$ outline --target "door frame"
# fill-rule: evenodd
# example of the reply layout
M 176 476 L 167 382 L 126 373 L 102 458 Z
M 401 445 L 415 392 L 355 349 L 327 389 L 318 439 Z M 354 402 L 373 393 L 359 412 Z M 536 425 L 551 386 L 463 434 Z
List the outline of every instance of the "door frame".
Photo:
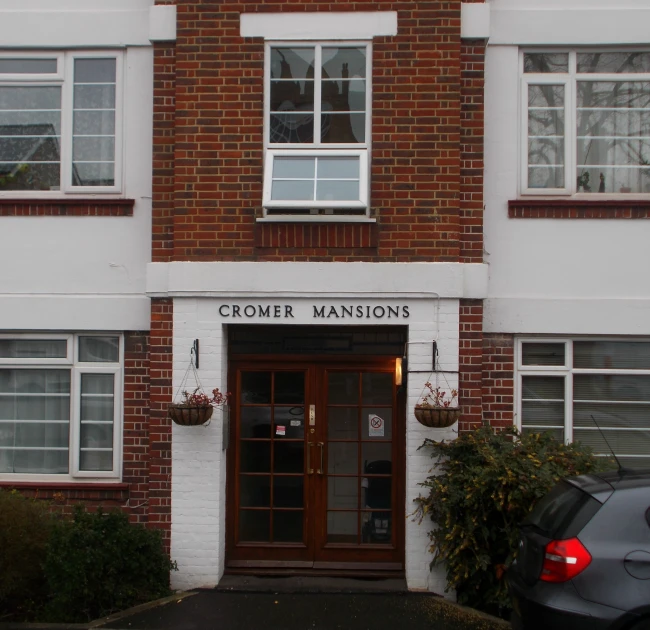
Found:
M 238 420 L 232 412 L 226 455 L 226 540 L 225 573 L 285 573 L 309 575 L 380 575 L 403 576 L 405 565 L 405 533 L 406 509 L 401 519 L 401 506 L 405 506 L 406 490 L 406 443 L 405 410 L 406 386 L 396 390 L 393 427 L 393 498 L 395 502 L 394 534 L 395 546 L 390 548 L 396 561 L 385 561 L 387 546 L 369 546 L 361 549 L 357 546 L 348 546 L 352 556 L 349 561 L 340 561 L 332 557 L 316 561 L 299 559 L 298 549 L 305 550 L 305 545 L 293 543 L 276 543 L 272 546 L 262 543 L 248 543 L 236 545 L 237 501 L 238 486 L 236 471 L 238 429 Z M 279 355 L 237 355 L 230 358 L 228 365 L 228 389 L 237 396 L 236 374 L 239 369 L 254 368 L 261 370 L 306 370 L 313 378 L 305 386 L 306 396 L 316 407 L 320 415 L 324 416 L 327 400 L 324 375 L 328 369 L 363 369 L 382 368 L 387 372 L 396 359 L 392 356 Z M 314 528 L 314 535 L 309 537 L 307 548 L 323 537 L 323 532 L 317 533 L 315 527 L 324 526 L 325 518 L 322 523 L 308 523 L 319 514 L 324 517 L 326 496 L 321 497 L 321 504 L 315 510 L 305 507 L 306 527 Z M 323 547 L 331 551 L 347 549 L 344 544 L 330 544 Z M 315 476 L 304 474 L 308 484 L 323 482 Z M 314 558 L 319 551 L 313 547 L 310 552 Z M 309 440 L 305 435 L 305 449 Z M 304 492 L 315 492 L 311 487 Z M 277 548 L 278 554 L 270 553 Z M 269 554 L 277 557 L 268 559 Z M 369 559 L 376 555 L 376 560 Z

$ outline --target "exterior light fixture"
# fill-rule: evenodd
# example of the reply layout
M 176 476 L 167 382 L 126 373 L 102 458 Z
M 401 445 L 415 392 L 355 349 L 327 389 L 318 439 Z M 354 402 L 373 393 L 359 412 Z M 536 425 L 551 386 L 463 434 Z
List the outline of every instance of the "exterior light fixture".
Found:
M 395 385 L 398 387 L 402 386 L 403 379 L 402 368 L 402 361 L 403 361 L 401 357 L 397 357 L 395 360 Z

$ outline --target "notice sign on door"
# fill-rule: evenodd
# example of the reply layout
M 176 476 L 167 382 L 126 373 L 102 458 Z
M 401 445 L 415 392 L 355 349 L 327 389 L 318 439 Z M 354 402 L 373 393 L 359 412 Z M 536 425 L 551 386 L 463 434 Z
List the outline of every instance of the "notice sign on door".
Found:
M 374 414 L 369 414 L 369 437 L 384 437 L 384 428 L 385 424 L 382 418 Z

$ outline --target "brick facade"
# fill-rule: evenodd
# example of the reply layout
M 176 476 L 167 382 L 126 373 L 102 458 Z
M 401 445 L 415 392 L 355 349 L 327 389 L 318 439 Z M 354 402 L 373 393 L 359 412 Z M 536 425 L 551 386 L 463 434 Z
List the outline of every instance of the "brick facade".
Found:
M 512 426 L 514 422 L 514 386 L 515 344 L 514 335 L 497 334 L 485 334 L 483 338 L 483 376 L 482 385 L 483 407 L 483 419 L 494 427 L 501 428 Z
M 177 45 L 159 44 L 155 51 L 153 261 L 256 260 L 418 261 L 481 262 L 482 258 L 482 95 L 483 43 L 460 41 L 460 2 L 401 2 L 398 11 L 398 35 L 373 39 L 371 211 L 377 226 L 293 227 L 255 224 L 262 211 L 264 40 L 239 36 L 239 17 L 242 12 L 395 10 L 395 3 L 380 2 L 368 7 L 352 1 L 285 2 L 279 5 L 249 1 L 231 2 L 216 9 L 211 3 L 185 3 L 177 5 Z

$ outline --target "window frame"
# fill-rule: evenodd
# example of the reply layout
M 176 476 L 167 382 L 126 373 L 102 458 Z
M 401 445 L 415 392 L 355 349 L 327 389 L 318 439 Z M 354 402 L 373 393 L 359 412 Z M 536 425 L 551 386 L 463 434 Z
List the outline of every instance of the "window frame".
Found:
M 60 189 L 47 191 L 37 190 L 0 190 L 0 198 L 11 198 L 48 199 L 91 194 L 95 195 L 112 196 L 122 193 L 124 161 L 123 151 L 124 147 L 123 133 L 124 123 L 124 51 L 115 49 L 81 49 L 64 51 L 0 51 L 0 59 L 57 59 L 57 72 L 50 74 L 0 74 L 0 87 L 37 86 L 61 87 L 61 100 Z M 116 62 L 115 113 L 115 131 L 114 186 L 72 186 L 72 177 L 74 63 L 76 59 L 94 59 L 114 58 Z
M 67 483 L 72 482 L 84 483 L 96 481 L 120 481 L 122 477 L 123 447 L 124 370 L 124 336 L 120 333 L 109 331 L 86 331 L 77 333 L 61 334 L 32 334 L 23 332 L 14 334 L 0 333 L 0 339 L 20 339 L 67 340 L 67 358 L 26 358 L 0 358 L 0 369 L 60 369 L 67 366 L 70 370 L 70 408 L 68 473 L 8 473 L 0 472 L 0 483 L 7 482 Z M 112 374 L 114 379 L 113 440 L 113 469 L 109 471 L 86 471 L 80 469 L 80 444 L 81 422 L 80 416 L 81 398 L 81 378 L 82 374 Z M 79 338 L 84 337 L 118 337 L 118 362 L 83 362 L 79 360 Z
M 520 94 L 519 188 L 522 196 L 570 196 L 580 199 L 615 199 L 628 200 L 633 197 L 650 198 L 650 193 L 638 192 L 612 192 L 598 193 L 596 181 L 591 192 L 578 192 L 577 187 L 577 131 L 576 127 L 577 115 L 577 83 L 589 81 L 643 81 L 650 82 L 650 73 L 577 73 L 577 54 L 584 53 L 650 52 L 646 47 L 623 47 L 601 48 L 587 47 L 578 49 L 563 47 L 530 48 L 520 48 L 518 63 Z M 564 112 L 564 138 L 565 142 L 564 153 L 565 162 L 564 166 L 565 184 L 564 188 L 532 188 L 528 186 L 528 85 L 565 85 Z M 568 71 L 560 73 L 524 73 L 524 55 L 535 54 L 568 54 Z
M 346 222 L 355 221 L 362 222 L 371 220 L 369 214 L 370 183 L 369 179 L 371 151 L 372 115 L 372 40 L 266 40 L 265 45 L 264 56 L 264 127 L 263 131 L 264 143 L 263 217 L 261 221 L 325 221 Z M 316 132 L 320 127 L 320 99 L 322 83 L 321 72 L 322 47 L 353 48 L 364 48 L 366 53 L 365 86 L 365 141 L 361 143 L 322 143 Z M 291 48 L 315 48 L 314 66 L 319 74 L 314 77 L 314 134 L 318 141 L 311 143 L 270 143 L 271 90 L 271 50 L 278 47 Z M 275 157 L 320 157 L 324 156 L 343 157 L 358 157 L 360 170 L 359 187 L 359 200 L 351 201 L 337 201 L 271 200 L 272 173 Z M 289 213 L 283 214 L 282 210 L 294 210 L 298 209 L 320 211 L 349 208 L 351 210 L 365 210 L 364 214 L 358 213 L 327 215 L 319 213 L 298 215 Z
M 650 344 L 650 340 L 636 337 L 623 339 L 612 337 L 590 337 L 517 337 L 515 345 L 515 375 L 514 382 L 515 396 L 514 423 L 516 428 L 520 431 L 524 428 L 522 422 L 523 376 L 537 376 L 560 377 L 564 379 L 564 442 L 569 445 L 573 440 L 574 425 L 573 420 L 574 390 L 573 375 L 621 375 L 632 376 L 637 375 L 650 376 L 650 369 L 628 369 L 612 368 L 608 369 L 586 368 L 573 368 L 574 358 L 573 346 L 575 342 L 593 341 L 600 342 L 621 342 Z M 523 346 L 528 343 L 563 344 L 565 349 L 565 361 L 563 366 L 523 365 Z M 618 455 L 624 465 L 626 457 L 647 458 L 650 467 L 650 453 L 631 455 Z M 526 428 L 537 429 L 541 432 L 552 429 L 552 426 L 543 426 L 527 425 Z M 632 427 L 624 429 L 628 431 L 649 432 L 649 428 L 636 428 Z M 594 426 L 592 430 L 598 431 L 598 427 Z M 600 456 L 610 456 L 609 452 Z

